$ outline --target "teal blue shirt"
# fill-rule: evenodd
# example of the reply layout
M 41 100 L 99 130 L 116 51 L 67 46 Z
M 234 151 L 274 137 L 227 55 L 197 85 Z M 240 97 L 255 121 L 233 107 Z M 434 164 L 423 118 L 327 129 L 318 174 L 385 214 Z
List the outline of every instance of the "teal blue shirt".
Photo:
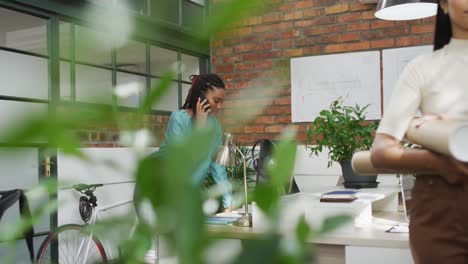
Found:
M 214 162 L 211 158 L 216 150 L 222 143 L 222 130 L 221 126 L 215 117 L 208 115 L 208 122 L 214 125 L 215 131 L 215 143 L 212 149 L 210 149 L 209 154 L 204 160 L 199 167 L 193 174 L 194 183 L 199 184 L 202 182 L 207 175 L 208 171 L 210 171 L 212 176 L 215 181 L 229 187 L 229 191 L 232 188 L 227 177 L 227 173 L 225 167 Z M 192 130 L 192 119 L 186 110 L 181 109 L 172 113 L 169 121 L 164 140 L 161 144 L 157 154 L 163 154 L 166 150 L 169 143 L 177 138 L 189 135 Z M 232 199 L 231 191 L 224 194 L 222 199 L 223 205 L 226 208 L 231 205 Z

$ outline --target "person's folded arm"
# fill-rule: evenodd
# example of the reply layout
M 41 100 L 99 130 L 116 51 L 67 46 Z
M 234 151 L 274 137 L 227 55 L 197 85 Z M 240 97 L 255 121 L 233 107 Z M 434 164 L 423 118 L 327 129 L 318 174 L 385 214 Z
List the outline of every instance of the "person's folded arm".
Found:
M 400 140 L 390 135 L 382 133 L 377 133 L 371 149 L 371 160 L 374 167 L 384 169 L 406 170 L 418 172 L 427 172 L 438 169 L 437 165 L 438 158 L 436 154 L 430 151 L 423 149 L 411 149 L 405 148 L 400 144 Z
M 456 183 L 468 180 L 468 165 L 460 162 L 450 157 L 424 149 L 411 149 L 405 148 L 401 145 L 399 140 L 389 135 L 381 133 L 377 133 L 371 151 L 371 159 L 373 166 L 377 168 L 401 171 L 407 170 L 419 174 L 424 174 L 430 172 L 434 172 L 441 175 L 443 177 L 450 183 Z

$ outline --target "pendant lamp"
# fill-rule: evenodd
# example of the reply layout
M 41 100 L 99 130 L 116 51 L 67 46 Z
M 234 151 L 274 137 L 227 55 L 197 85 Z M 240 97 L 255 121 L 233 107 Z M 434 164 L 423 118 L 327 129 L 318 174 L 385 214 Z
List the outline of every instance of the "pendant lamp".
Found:
M 406 20 L 419 19 L 428 17 L 436 15 L 437 11 L 437 0 L 380 0 L 378 3 L 375 15 L 377 18 L 385 20 Z

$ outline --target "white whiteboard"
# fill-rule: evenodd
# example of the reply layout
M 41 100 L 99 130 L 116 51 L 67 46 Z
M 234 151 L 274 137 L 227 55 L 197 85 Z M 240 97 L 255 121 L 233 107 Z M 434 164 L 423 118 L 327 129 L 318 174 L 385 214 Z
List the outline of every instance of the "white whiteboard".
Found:
M 389 49 L 383 50 L 382 58 L 383 64 L 383 100 L 384 112 L 389 103 L 390 98 L 394 87 L 401 73 L 407 64 L 413 59 L 419 55 L 432 52 L 433 48 L 432 46 L 418 46 L 416 47 L 410 47 L 393 49 Z
M 322 109 L 328 109 L 331 102 L 341 96 L 345 99 L 345 104 L 353 106 L 357 103 L 360 107 L 370 104 L 366 118 L 367 120 L 380 119 L 381 115 L 380 51 L 372 51 L 368 52 L 363 52 L 325 55 L 297 58 L 291 59 L 291 92 L 292 122 L 309 122 L 316 118 Z

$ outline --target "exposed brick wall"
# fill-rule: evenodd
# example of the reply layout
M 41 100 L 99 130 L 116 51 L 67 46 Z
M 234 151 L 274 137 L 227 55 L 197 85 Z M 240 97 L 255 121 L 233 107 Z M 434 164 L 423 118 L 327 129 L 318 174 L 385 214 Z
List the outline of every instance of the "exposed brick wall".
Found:
M 290 82 L 288 74 L 284 75 L 286 79 L 280 92 L 273 92 L 266 89 L 256 90 L 251 100 L 273 99 L 258 116 L 247 123 L 241 123 L 231 120 L 236 111 L 233 107 L 236 103 L 235 95 L 250 88 L 250 81 L 259 77 L 269 78 L 281 72 L 289 72 L 289 58 L 325 54 L 372 50 L 432 44 L 433 37 L 434 19 L 393 22 L 379 20 L 374 17 L 376 4 L 363 4 L 356 0 L 270 0 L 276 3 L 273 8 L 261 15 L 251 17 L 227 30 L 224 34 L 213 39 L 211 43 L 212 69 L 223 77 L 227 83 L 228 93 L 223 120 L 225 129 L 235 134 L 238 141 L 249 144 L 260 138 L 275 138 L 285 126 L 291 123 L 290 94 Z M 304 124 L 298 124 L 298 140 L 303 141 L 306 137 Z
M 103 124 L 101 125 L 78 130 L 77 132 L 84 147 L 122 147 L 119 143 L 119 131 L 117 126 L 113 124 Z M 164 139 L 164 135 L 167 127 L 169 116 L 167 115 L 146 115 L 144 118 L 144 127 L 148 128 L 153 134 L 156 140 L 156 144 L 153 146 L 159 146 L 159 143 Z M 121 113 L 128 118 L 132 118 L 134 114 L 128 113 Z

